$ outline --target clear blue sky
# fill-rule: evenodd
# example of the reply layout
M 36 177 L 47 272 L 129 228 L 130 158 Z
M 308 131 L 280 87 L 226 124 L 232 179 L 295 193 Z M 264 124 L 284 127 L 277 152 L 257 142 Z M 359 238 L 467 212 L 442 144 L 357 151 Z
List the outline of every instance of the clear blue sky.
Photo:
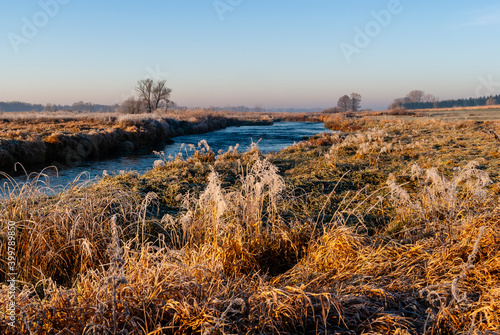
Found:
M 137 81 L 148 76 L 167 80 L 168 86 L 173 89 L 172 99 L 180 105 L 194 106 L 261 105 L 265 107 L 326 107 L 335 105 L 340 95 L 358 92 L 363 96 L 363 107 L 384 108 L 395 98 L 403 96 L 412 89 L 421 89 L 442 99 L 475 96 L 478 92 L 500 94 L 500 14 L 500 3 L 496 0 L 442 0 L 358 0 L 354 1 L 318 0 L 147 0 L 139 1 L 111 0 L 56 0 L 24 1 L 0 0 L 0 101 L 18 100 L 34 103 L 52 103 L 69 104 L 81 100 L 104 104 L 118 102 L 131 93 Z M 368 32 L 370 36 L 360 37 L 359 31 Z M 374 13 L 381 13 L 377 22 Z

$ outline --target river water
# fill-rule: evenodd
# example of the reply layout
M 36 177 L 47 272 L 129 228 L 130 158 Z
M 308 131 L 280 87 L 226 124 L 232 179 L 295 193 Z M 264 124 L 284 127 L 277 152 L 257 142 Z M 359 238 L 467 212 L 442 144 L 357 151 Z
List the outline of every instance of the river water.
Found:
M 285 122 L 278 122 L 270 126 L 252 126 L 230 127 L 225 129 L 203 134 L 189 135 L 174 138 L 174 143 L 166 146 L 162 149 L 166 157 L 174 157 L 180 153 L 185 157 L 193 153 L 189 145 L 198 147 L 200 141 L 205 140 L 210 147 L 216 154 L 220 151 L 226 151 L 231 147 L 238 145 L 238 151 L 243 152 L 248 150 L 252 143 L 257 143 L 258 148 L 265 153 L 277 151 L 299 142 L 306 138 L 316 134 L 330 131 L 324 127 L 324 123 Z M 79 175 L 78 183 L 88 183 L 99 179 L 104 174 L 117 174 L 124 171 L 136 171 L 141 174 L 153 168 L 154 162 L 160 158 L 151 151 L 149 153 L 105 160 L 85 162 L 79 166 L 58 171 L 54 168 L 47 168 L 44 172 L 45 177 L 41 179 L 41 183 L 46 183 L 48 188 L 58 191 L 74 182 Z M 26 182 L 27 176 L 21 176 L 13 179 L 18 183 Z M 5 186 L 7 180 L 3 179 L 0 183 Z

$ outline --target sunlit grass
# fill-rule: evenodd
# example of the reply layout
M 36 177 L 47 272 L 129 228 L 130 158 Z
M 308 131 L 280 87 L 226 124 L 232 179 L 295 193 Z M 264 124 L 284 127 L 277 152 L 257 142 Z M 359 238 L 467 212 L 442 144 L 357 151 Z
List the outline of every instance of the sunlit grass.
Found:
M 133 173 L 105 177 L 97 184 L 89 187 L 75 186 L 50 197 L 35 184 L 12 185 L 0 200 L 1 238 L 5 241 L 7 220 L 15 221 L 19 227 L 17 260 L 19 272 L 16 330 L 0 322 L 0 331 L 7 334 L 26 333 L 148 334 L 299 333 L 382 334 L 464 334 L 500 330 L 500 233 L 498 199 L 500 192 L 499 144 L 489 130 L 500 131 L 498 123 L 419 121 L 380 121 L 337 116 L 329 122 L 332 128 L 351 132 L 319 135 L 277 153 L 264 156 L 255 148 L 244 154 L 233 151 L 216 155 L 208 147 L 189 158 L 163 159 L 144 175 Z M 0 302 L 4 307 L 7 286 L 3 286 Z

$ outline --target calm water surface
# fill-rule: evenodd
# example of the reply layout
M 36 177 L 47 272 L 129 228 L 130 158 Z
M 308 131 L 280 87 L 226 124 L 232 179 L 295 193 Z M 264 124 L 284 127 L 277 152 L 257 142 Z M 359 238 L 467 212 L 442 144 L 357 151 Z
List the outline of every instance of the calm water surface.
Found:
M 198 146 L 199 141 L 205 140 L 213 152 L 225 151 L 239 144 L 238 151 L 243 152 L 249 149 L 252 142 L 256 143 L 261 151 L 266 153 L 280 150 L 301 141 L 305 138 L 323 132 L 331 132 L 321 123 L 278 122 L 271 126 L 253 126 L 231 127 L 225 129 L 204 134 L 182 136 L 174 138 L 175 143 L 168 145 L 163 148 L 166 157 L 174 156 L 181 152 L 184 158 L 193 152 L 188 145 Z M 88 161 L 77 167 L 67 169 L 60 171 L 50 168 L 43 172 L 49 177 L 41 180 L 48 183 L 48 187 L 57 191 L 72 183 L 81 174 L 79 183 L 95 181 L 103 176 L 104 170 L 108 174 L 116 174 L 122 171 L 136 171 L 141 174 L 152 168 L 154 163 L 159 157 L 152 152 L 145 154 L 98 161 Z M 16 182 L 26 182 L 26 176 L 15 177 Z M 6 180 L 2 179 L 0 183 L 5 184 Z

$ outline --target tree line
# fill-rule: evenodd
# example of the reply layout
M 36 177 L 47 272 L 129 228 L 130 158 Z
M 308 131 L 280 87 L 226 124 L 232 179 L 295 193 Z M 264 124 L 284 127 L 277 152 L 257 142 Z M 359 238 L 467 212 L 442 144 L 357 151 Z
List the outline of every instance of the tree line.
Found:
M 410 110 L 415 109 L 449 108 L 458 107 L 469 107 L 491 105 L 496 105 L 500 100 L 500 95 L 493 95 L 487 96 L 445 100 L 441 101 L 436 97 L 430 94 L 426 94 L 424 91 L 418 90 L 413 90 L 404 97 L 395 99 L 388 109 L 393 109 L 402 108 Z
M 101 105 L 80 101 L 70 105 L 51 104 L 49 103 L 44 106 L 41 104 L 32 104 L 18 101 L 10 102 L 0 102 L 0 111 L 7 112 L 15 112 L 34 111 L 38 112 L 47 111 L 67 111 L 112 112 L 118 110 L 124 113 L 136 114 L 141 113 L 151 113 L 156 110 L 162 108 L 167 109 L 176 105 L 170 99 L 170 95 L 173 89 L 167 88 L 165 80 L 153 81 L 151 78 L 138 81 L 135 91 L 138 93 L 138 97 L 131 97 L 119 105 Z
M 338 102 L 336 107 L 334 107 L 324 110 L 323 113 L 333 113 L 348 112 L 352 112 L 359 111 L 361 107 L 361 103 L 362 97 L 360 94 L 352 92 L 350 96 L 349 95 L 345 95 L 339 98 Z
M 38 112 L 45 111 L 60 111 L 64 110 L 73 111 L 88 111 L 95 112 L 99 111 L 108 112 L 114 111 L 117 106 L 104 105 L 98 104 L 94 104 L 90 102 L 86 102 L 80 101 L 75 103 L 71 105 L 53 104 L 48 103 L 45 106 L 41 104 L 33 104 L 24 102 L 16 101 L 10 102 L 0 102 L 0 111 L 7 112 L 17 112 L 34 111 Z

